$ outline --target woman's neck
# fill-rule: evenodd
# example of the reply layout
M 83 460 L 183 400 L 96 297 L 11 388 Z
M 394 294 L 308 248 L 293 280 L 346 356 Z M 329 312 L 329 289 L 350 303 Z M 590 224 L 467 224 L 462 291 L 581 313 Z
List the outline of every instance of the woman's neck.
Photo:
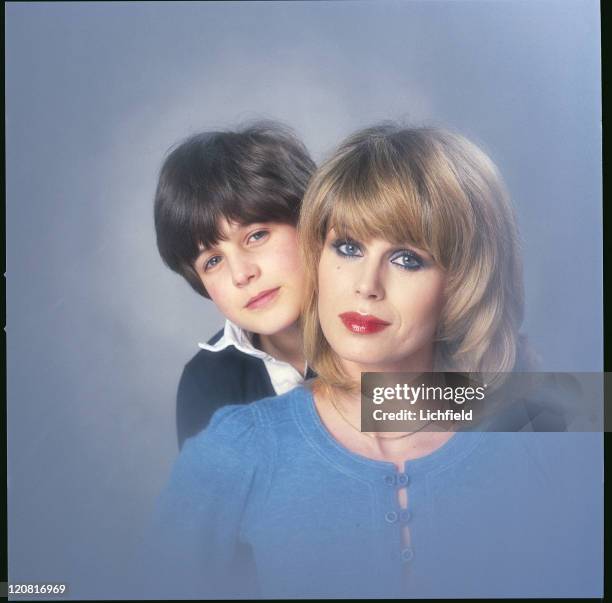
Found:
M 297 323 L 294 324 L 272 335 L 257 335 L 255 345 L 259 348 L 278 360 L 286 362 L 290 364 L 303 375 L 305 368 L 305 362 L 302 347 L 302 338 Z
M 322 422 L 337 441 L 351 451 L 369 458 L 393 463 L 403 472 L 404 463 L 430 454 L 443 445 L 455 434 L 451 431 L 433 430 L 431 427 L 408 435 L 404 432 L 388 432 L 377 434 L 365 434 L 360 431 L 361 415 L 361 395 L 359 389 L 350 392 L 330 387 L 316 387 L 313 393 L 317 410 Z
M 434 347 L 433 344 L 419 350 L 407 358 L 403 358 L 399 360 L 377 364 L 355 362 L 347 360 L 341 360 L 341 364 L 347 376 L 358 385 L 361 381 L 361 374 L 367 372 L 396 373 L 402 372 L 409 373 L 419 373 L 430 372 L 434 370 Z

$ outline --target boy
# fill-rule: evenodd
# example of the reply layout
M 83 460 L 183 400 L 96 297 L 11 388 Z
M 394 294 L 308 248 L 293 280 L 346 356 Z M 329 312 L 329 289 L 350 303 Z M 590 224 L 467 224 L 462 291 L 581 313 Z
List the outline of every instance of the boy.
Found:
M 303 277 L 297 249 L 296 228 L 302 198 L 309 180 L 316 167 L 305 148 L 288 129 L 270 122 L 262 122 L 237 131 L 206 132 L 189 137 L 169 154 L 161 169 L 155 199 L 155 221 L 158 249 L 163 260 L 171 269 L 183 276 L 198 293 L 214 302 L 226 318 L 225 328 L 216 334 L 185 366 L 178 389 L 176 414 L 179 446 L 206 426 L 215 410 L 227 404 L 242 404 L 288 391 L 300 383 L 307 375 L 297 323 L 303 294 Z

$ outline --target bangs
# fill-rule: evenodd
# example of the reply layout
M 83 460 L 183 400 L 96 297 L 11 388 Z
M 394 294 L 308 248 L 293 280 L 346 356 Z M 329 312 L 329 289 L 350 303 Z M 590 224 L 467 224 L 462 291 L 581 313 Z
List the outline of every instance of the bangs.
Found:
M 352 237 L 364 241 L 375 238 L 389 241 L 394 244 L 409 244 L 431 253 L 433 248 L 431 220 L 432 216 L 431 205 L 428 198 L 419 191 L 411 178 L 402 179 L 391 170 L 376 170 L 376 162 L 367 164 L 362 162 L 354 164 L 330 190 L 327 201 L 327 220 L 323 220 L 326 232 L 333 228 L 340 237 Z
M 195 259 L 201 252 L 201 248 L 211 248 L 227 238 L 222 231 L 223 222 L 235 223 L 241 226 L 258 223 L 278 223 L 295 225 L 297 221 L 296 211 L 287 204 L 268 199 L 264 200 L 251 196 L 239 198 L 233 197 L 229 200 L 217 199 L 206 207 L 205 211 L 198 211 L 193 213 L 189 226 L 189 246 L 192 251 L 191 256 Z
M 320 233 L 320 241 L 324 240 L 332 227 L 339 236 L 366 241 L 374 238 L 388 241 L 396 245 L 411 245 L 426 252 L 444 269 L 462 271 L 472 259 L 468 251 L 477 235 L 476 229 L 477 213 L 482 214 L 483 208 L 476 208 L 464 188 L 467 182 L 478 194 L 488 194 L 488 184 L 472 170 L 464 168 L 447 155 L 447 150 L 435 140 L 423 141 L 416 135 L 425 136 L 427 131 L 412 133 L 408 140 L 388 141 L 375 136 L 340 156 L 324 177 L 327 181 L 320 186 L 326 191 L 321 203 L 320 227 L 326 231 Z

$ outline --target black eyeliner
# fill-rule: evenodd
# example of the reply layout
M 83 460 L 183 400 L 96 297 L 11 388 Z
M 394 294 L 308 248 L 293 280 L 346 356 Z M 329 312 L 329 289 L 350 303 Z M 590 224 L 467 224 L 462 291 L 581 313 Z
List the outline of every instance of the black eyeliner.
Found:
M 417 253 L 412 250 L 408 249 L 398 249 L 390 254 L 390 261 L 401 268 L 408 271 L 415 271 L 423 268 L 427 266 L 427 262 Z M 393 260 L 397 259 L 404 256 L 408 256 L 413 260 L 417 262 L 417 266 L 411 266 L 411 267 L 395 263 Z
M 360 243 L 352 239 L 348 238 L 338 238 L 331 243 L 331 245 L 334 249 L 338 256 L 345 258 L 349 258 L 362 257 L 357 255 L 351 254 L 347 254 L 341 251 L 341 247 L 345 245 L 350 245 L 356 248 L 360 252 L 362 252 L 362 248 Z

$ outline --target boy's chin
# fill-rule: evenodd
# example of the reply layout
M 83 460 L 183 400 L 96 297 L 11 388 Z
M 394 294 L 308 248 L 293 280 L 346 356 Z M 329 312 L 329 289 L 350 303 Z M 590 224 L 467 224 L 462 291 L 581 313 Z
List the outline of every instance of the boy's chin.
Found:
M 293 326 L 297 323 L 299 316 L 289 316 L 285 318 L 272 314 L 269 319 L 264 320 L 236 322 L 236 324 L 246 331 L 263 336 L 273 336 L 280 333 Z

